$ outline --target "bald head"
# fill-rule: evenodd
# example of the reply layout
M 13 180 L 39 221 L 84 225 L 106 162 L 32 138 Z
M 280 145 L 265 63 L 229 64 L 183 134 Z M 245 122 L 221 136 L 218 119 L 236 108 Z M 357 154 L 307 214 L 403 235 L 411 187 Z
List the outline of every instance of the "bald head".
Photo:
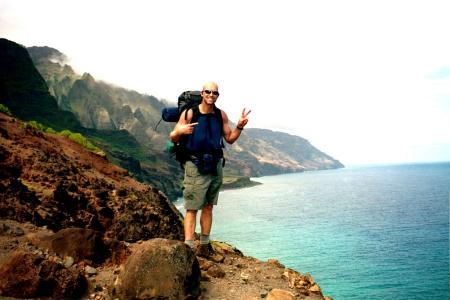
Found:
M 203 90 L 209 90 L 218 91 L 218 86 L 215 82 L 211 81 L 206 83 L 203 86 Z

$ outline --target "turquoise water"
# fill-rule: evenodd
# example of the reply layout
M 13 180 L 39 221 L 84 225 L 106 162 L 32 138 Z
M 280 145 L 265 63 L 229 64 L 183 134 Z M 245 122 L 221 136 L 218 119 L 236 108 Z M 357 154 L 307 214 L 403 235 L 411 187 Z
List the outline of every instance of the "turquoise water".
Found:
M 302 273 L 311 273 L 326 294 L 338 299 L 449 299 L 449 213 L 450 163 L 360 167 L 264 177 L 256 179 L 264 184 L 250 188 L 222 192 L 215 210 L 212 238 L 229 242 L 248 255 L 261 259 L 277 258 L 285 265 Z

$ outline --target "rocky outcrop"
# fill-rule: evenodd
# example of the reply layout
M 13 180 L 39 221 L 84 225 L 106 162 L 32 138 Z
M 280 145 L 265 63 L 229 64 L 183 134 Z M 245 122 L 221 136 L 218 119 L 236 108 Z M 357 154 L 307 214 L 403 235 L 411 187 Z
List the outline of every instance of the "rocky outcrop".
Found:
M 129 257 L 124 266 L 123 270 L 118 277 L 116 287 L 117 296 L 121 299 L 196 299 L 200 294 L 200 272 L 198 262 L 192 250 L 185 244 L 181 242 L 162 239 L 153 239 L 138 245 L 133 254 Z
M 84 276 L 79 272 L 67 269 L 62 265 L 44 258 L 42 255 L 20 251 L 12 252 L 10 257 L 0 268 L 0 295 L 9 297 L 24 298 L 37 298 L 48 297 L 54 299 L 78 299 L 85 293 L 87 286 L 87 282 Z
M 41 238 L 38 242 L 39 247 L 46 249 L 48 249 L 62 257 L 69 256 L 73 258 L 75 263 L 83 260 L 98 264 L 103 263 L 110 252 L 103 239 L 104 235 L 100 232 L 89 229 L 77 228 L 65 228 L 52 235 Z

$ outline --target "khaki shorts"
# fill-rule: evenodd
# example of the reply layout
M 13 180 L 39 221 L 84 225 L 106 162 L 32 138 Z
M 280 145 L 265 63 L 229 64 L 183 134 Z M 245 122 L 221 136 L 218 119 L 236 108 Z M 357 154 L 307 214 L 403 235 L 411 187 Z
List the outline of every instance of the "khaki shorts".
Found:
M 203 175 L 199 173 L 197 168 L 192 161 L 187 161 L 185 165 L 185 174 L 183 184 L 184 207 L 188 210 L 200 210 L 207 204 L 217 205 L 219 192 L 223 180 L 222 165 L 221 160 L 217 165 L 217 175 L 210 174 L 206 175 Z

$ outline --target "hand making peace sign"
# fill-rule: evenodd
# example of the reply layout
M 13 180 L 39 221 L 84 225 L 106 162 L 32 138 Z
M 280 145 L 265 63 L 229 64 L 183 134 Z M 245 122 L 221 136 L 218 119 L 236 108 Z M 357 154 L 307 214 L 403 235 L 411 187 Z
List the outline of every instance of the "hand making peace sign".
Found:
M 244 127 L 248 122 L 248 115 L 250 114 L 251 110 L 248 110 L 248 112 L 246 112 L 246 108 L 244 108 L 241 115 L 239 120 L 237 124 L 237 127 L 243 129 Z

